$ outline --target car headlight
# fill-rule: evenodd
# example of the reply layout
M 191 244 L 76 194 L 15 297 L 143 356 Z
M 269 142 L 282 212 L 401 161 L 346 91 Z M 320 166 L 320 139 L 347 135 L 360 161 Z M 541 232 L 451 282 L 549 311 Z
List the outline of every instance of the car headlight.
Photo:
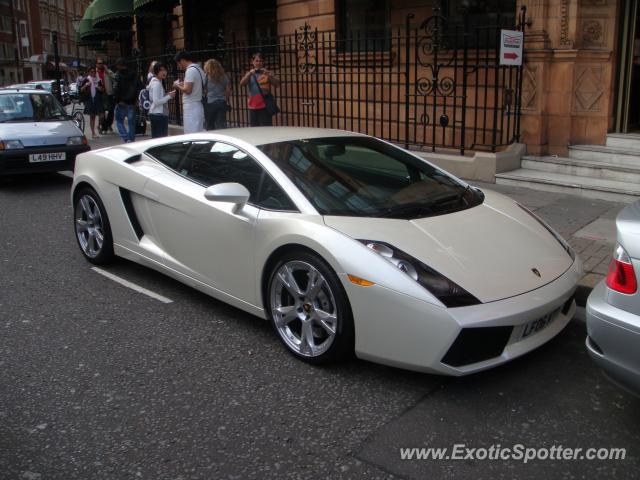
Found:
M 0 149 L 4 149 L 8 150 L 13 149 L 20 149 L 25 148 L 20 140 L 5 140 L 1 142 L 0 143 Z
M 454 282 L 430 267 L 406 253 L 386 243 L 382 242 L 361 239 L 359 241 L 378 254 L 416 281 L 449 308 L 476 305 L 481 303 L 479 300 Z
M 66 145 L 85 145 L 87 144 L 87 140 L 85 136 L 81 135 L 82 136 L 76 136 L 68 137 Z
M 531 216 L 538 222 L 546 229 L 547 229 L 552 236 L 556 239 L 569 255 L 573 261 L 575 261 L 576 255 L 574 251 L 568 243 L 543 220 L 533 212 L 526 207 L 516 202 L 516 203 L 522 210 L 526 212 Z

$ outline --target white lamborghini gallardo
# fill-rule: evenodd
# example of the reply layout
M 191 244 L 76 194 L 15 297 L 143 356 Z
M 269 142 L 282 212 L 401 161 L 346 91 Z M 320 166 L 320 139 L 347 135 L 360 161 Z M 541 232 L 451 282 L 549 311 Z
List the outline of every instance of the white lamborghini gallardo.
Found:
M 104 264 L 119 256 L 149 266 L 247 312 L 271 321 L 286 348 L 298 358 L 315 364 L 336 360 L 353 352 L 362 359 L 422 371 L 459 376 L 496 366 L 536 348 L 558 334 L 575 313 L 574 291 L 582 272 L 581 262 L 563 239 L 525 207 L 504 196 L 475 188 L 403 149 L 369 136 L 334 130 L 266 127 L 222 130 L 132 143 L 82 154 L 77 158 L 72 193 L 75 233 L 82 253 L 91 263 Z

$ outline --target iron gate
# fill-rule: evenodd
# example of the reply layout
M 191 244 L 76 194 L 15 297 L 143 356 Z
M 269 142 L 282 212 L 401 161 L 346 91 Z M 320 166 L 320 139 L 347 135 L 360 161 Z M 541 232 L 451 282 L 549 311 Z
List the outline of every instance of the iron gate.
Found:
M 522 66 L 504 66 L 499 63 L 500 29 L 505 28 L 524 31 L 526 8 L 522 6 L 515 25 L 503 25 L 500 18 L 492 25 L 470 26 L 468 21 L 453 25 L 436 6 L 431 17 L 416 23 L 414 15 L 408 15 L 404 25 L 381 31 L 351 31 L 339 36 L 336 32 L 319 32 L 305 24 L 289 35 L 283 35 L 260 45 L 249 45 L 234 39 L 213 50 L 192 52 L 201 61 L 216 57 L 224 65 L 232 85 L 231 110 L 226 117 L 230 126 L 247 126 L 249 122 L 245 89 L 239 87 L 239 81 L 250 67 L 250 55 L 259 50 L 264 54 L 267 66 L 282 83 L 274 92 L 281 110 L 274 124 L 343 129 L 365 133 L 408 147 L 420 149 L 458 149 L 463 155 L 466 149 L 494 151 L 499 147 L 519 140 L 522 79 Z M 145 66 L 152 60 L 161 60 L 169 66 L 168 86 L 181 75 L 169 55 L 164 58 L 136 58 L 136 64 Z M 172 121 L 180 123 L 181 115 L 176 101 L 170 106 Z

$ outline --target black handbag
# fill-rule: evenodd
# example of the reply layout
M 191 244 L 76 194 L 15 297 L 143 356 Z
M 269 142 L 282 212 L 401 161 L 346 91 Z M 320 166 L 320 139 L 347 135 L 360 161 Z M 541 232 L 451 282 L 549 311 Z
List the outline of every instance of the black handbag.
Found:
M 145 135 L 147 126 L 146 118 L 142 115 L 138 113 L 136 116 L 135 134 L 138 135 Z
M 276 103 L 275 98 L 271 93 L 266 93 L 268 94 L 263 94 L 263 98 L 267 112 L 272 116 L 275 115 L 280 112 L 280 110 Z

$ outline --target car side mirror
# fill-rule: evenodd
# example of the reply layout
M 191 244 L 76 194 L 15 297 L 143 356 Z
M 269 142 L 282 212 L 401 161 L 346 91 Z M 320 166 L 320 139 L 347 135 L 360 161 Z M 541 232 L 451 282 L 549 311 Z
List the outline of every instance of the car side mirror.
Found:
M 210 186 L 206 189 L 204 194 L 205 198 L 211 201 L 225 202 L 235 204 L 234 213 L 242 208 L 246 203 L 250 196 L 250 192 L 241 184 L 233 182 L 223 183 Z

